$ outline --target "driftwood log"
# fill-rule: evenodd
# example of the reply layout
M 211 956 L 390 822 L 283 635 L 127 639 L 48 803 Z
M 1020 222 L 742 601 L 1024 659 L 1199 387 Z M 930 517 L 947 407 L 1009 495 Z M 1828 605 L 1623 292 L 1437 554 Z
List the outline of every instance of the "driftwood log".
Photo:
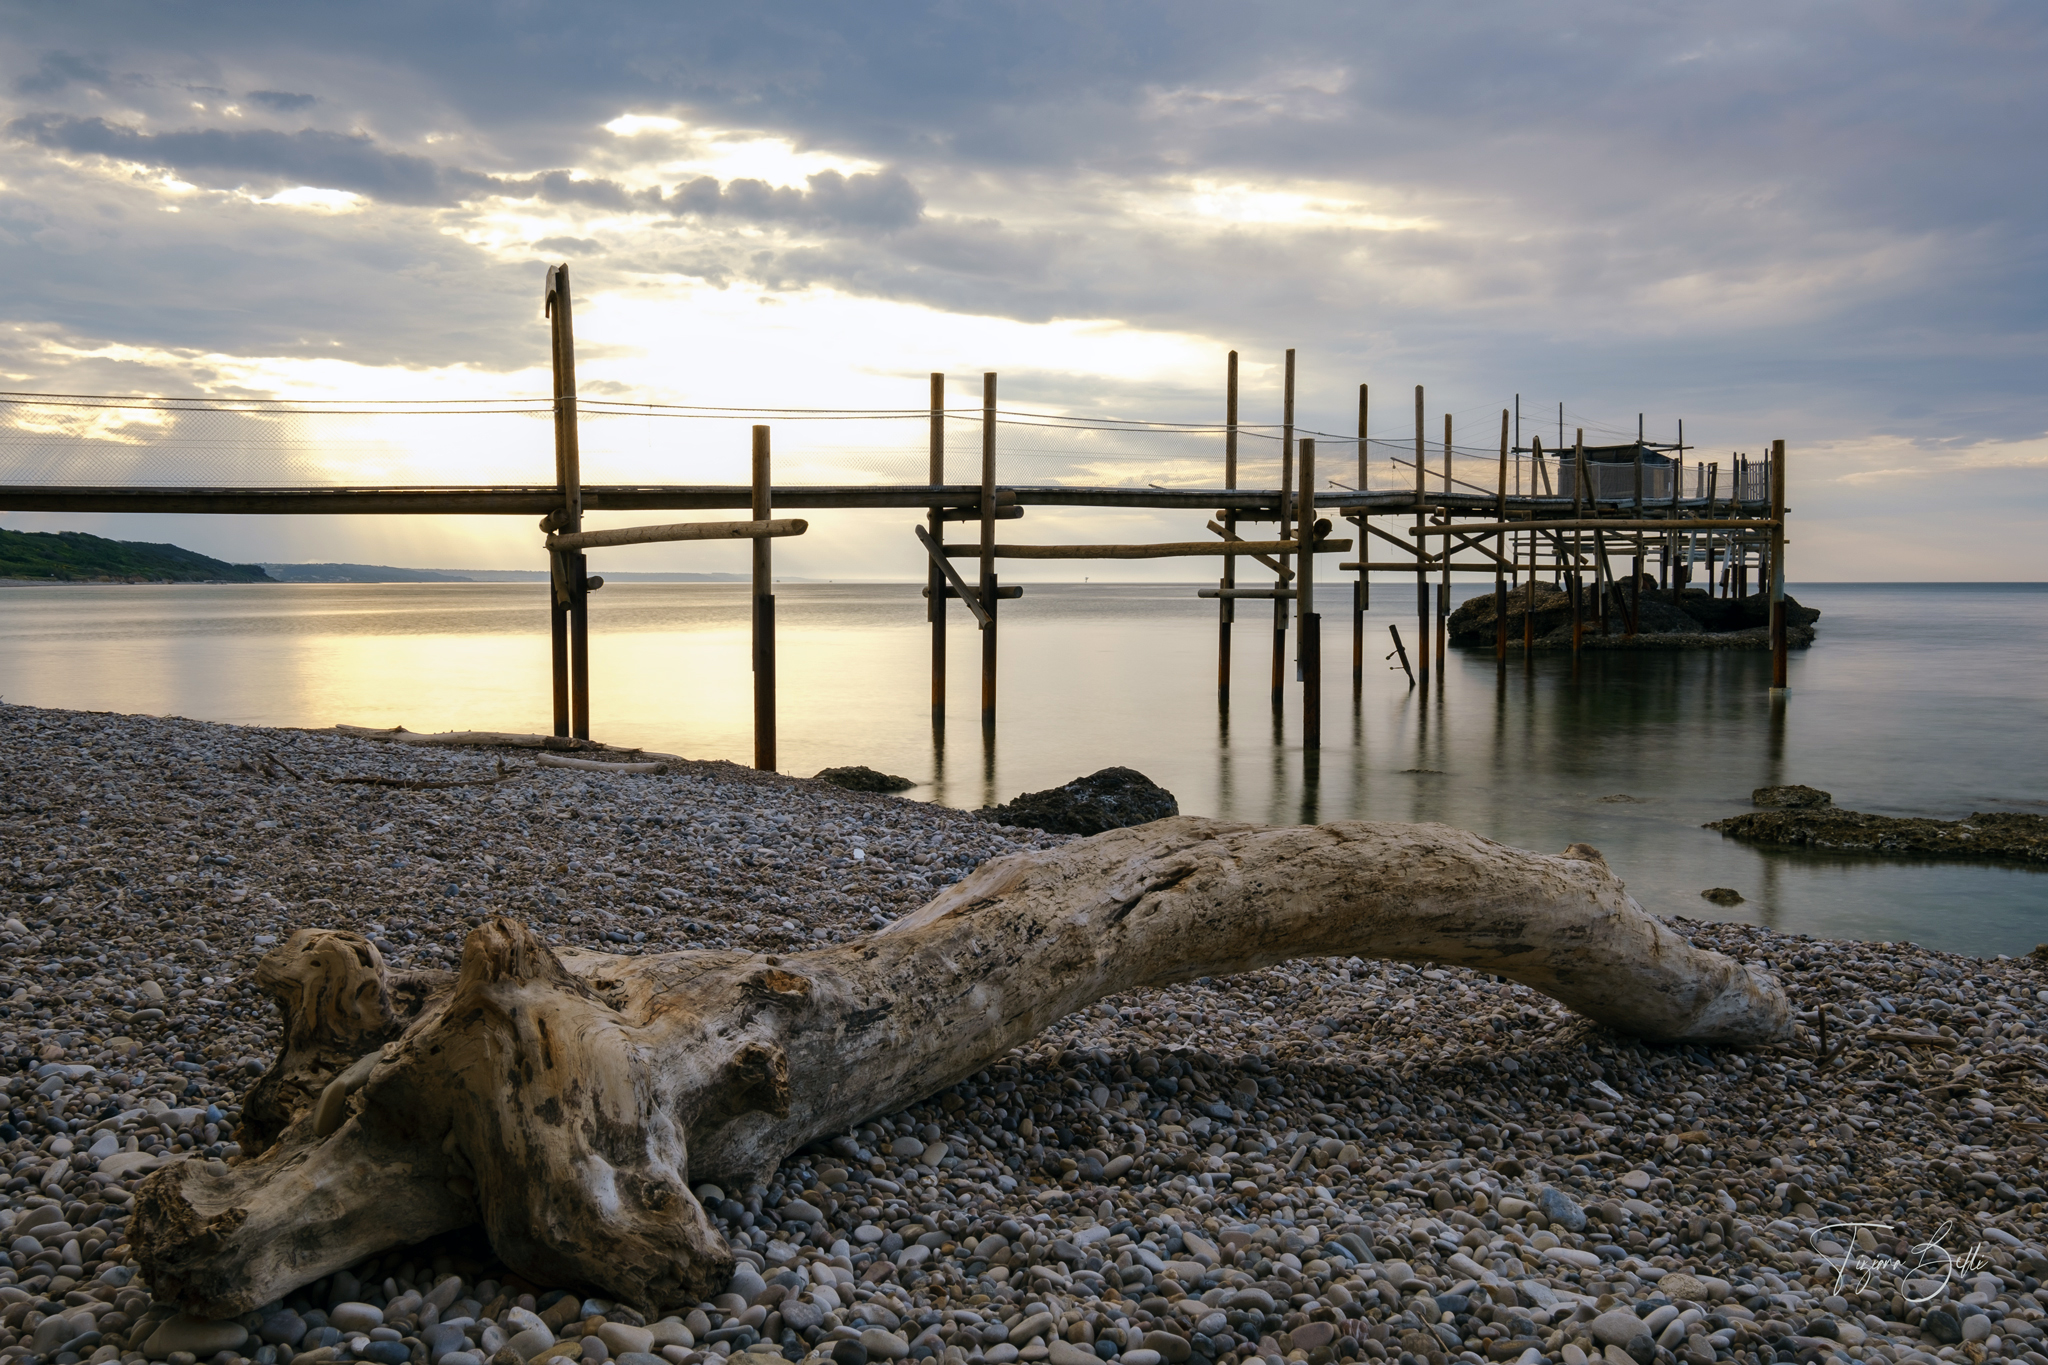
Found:
M 283 1052 L 247 1099 L 245 1158 L 228 1169 L 181 1161 L 139 1186 L 130 1237 L 155 1293 L 205 1317 L 238 1314 L 378 1251 L 480 1222 L 504 1263 L 535 1282 L 580 1285 L 647 1310 L 700 1301 L 725 1284 L 732 1254 L 690 1192 L 701 1180 L 762 1177 L 801 1145 L 917 1101 L 972 1074 L 1079 1008 L 1119 992 L 1324 955 L 1462 964 L 1514 978 L 1609 1026 L 1654 1039 L 1750 1044 L 1788 1035 L 1788 1003 L 1775 984 L 1727 957 L 1697 949 L 1641 910 L 1592 849 L 1533 855 L 1446 826 L 1358 823 L 1278 829 L 1181 817 L 989 862 L 918 910 L 866 939 L 785 958 L 709 950 L 633 957 L 548 947 L 521 922 L 493 918 L 468 935 L 458 972 L 394 972 L 365 938 L 341 930 L 301 929 L 264 958 L 256 978 L 284 1013 Z

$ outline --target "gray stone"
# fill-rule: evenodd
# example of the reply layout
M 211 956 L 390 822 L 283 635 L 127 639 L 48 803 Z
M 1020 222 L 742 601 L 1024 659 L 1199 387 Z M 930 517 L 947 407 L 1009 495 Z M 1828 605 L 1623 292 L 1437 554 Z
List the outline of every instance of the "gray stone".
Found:
M 615 1359 L 615 1365 L 668 1365 L 667 1361 L 662 1356 L 650 1353 L 630 1352 L 619 1355 Z
M 543 1324 L 519 1332 L 509 1338 L 504 1349 L 517 1354 L 521 1360 L 530 1360 L 555 1344 L 554 1332 Z
M 335 1305 L 328 1314 L 330 1324 L 344 1332 L 366 1332 L 383 1324 L 384 1319 L 382 1310 L 370 1304 L 361 1302 L 344 1302 Z
M 1974 1314 L 1962 1320 L 1961 1327 L 1963 1341 L 1967 1343 L 1983 1342 L 1994 1333 L 1995 1327 L 1990 1318 L 1982 1314 Z
M 172 1352 L 187 1351 L 198 1357 L 207 1357 L 224 1350 L 237 1350 L 247 1342 L 250 1333 L 240 1323 L 232 1320 L 210 1321 L 179 1313 L 165 1322 L 143 1343 L 142 1352 L 152 1360 L 165 1360 Z
M 1157 1351 L 1146 1348 L 1133 1348 L 1123 1351 L 1119 1358 L 1123 1365 L 1162 1365 L 1163 1356 Z
M 1100 1360 L 1091 1349 L 1055 1337 L 1047 1343 L 1051 1365 L 1102 1365 Z
M 1143 1347 L 1156 1352 L 1166 1361 L 1178 1365 L 1189 1358 L 1192 1348 L 1188 1340 L 1175 1333 L 1158 1330 L 1146 1332 L 1143 1339 Z
M 358 1360 L 373 1362 L 377 1365 L 407 1365 L 411 1352 L 410 1347 L 402 1341 L 372 1340 L 354 1353 Z
M 614 1356 L 630 1353 L 651 1354 L 655 1344 L 653 1333 L 645 1327 L 629 1326 L 621 1323 L 607 1322 L 598 1328 L 597 1336 Z
M 728 1288 L 728 1292 L 739 1296 L 749 1304 L 767 1285 L 757 1270 L 751 1264 L 740 1260 L 735 1266 Z
M 1008 1340 L 1013 1345 L 1022 1346 L 1033 1338 L 1048 1333 L 1054 1324 L 1054 1318 L 1050 1313 L 1042 1311 L 1025 1317 L 1008 1331 Z
M 1581 1207 L 1569 1196 L 1554 1187 L 1546 1186 L 1539 1193 L 1536 1201 L 1538 1209 L 1547 1222 L 1561 1226 L 1572 1232 L 1583 1231 L 1587 1222 L 1587 1216 Z
M 273 1345 L 284 1344 L 296 1347 L 306 1334 L 307 1324 L 297 1313 L 290 1310 L 284 1310 L 264 1318 L 256 1333 L 264 1343 Z
M 1290 1335 L 1291 1349 L 1313 1351 L 1330 1343 L 1334 1338 L 1336 1330 L 1334 1324 L 1324 1321 L 1311 1321 L 1294 1328 Z
M 1590 1324 L 1591 1334 L 1601 1343 L 1626 1347 L 1629 1342 L 1640 1336 L 1648 1336 L 1649 1332 L 1645 1322 L 1631 1310 L 1617 1308 L 1596 1316 Z
M 1961 1325 L 1952 1313 L 1944 1309 L 1935 1309 L 1924 1314 L 1920 1325 L 1923 1333 L 1931 1337 L 1940 1345 L 1956 1345 L 1962 1340 Z
M 865 1350 L 870 1360 L 881 1358 L 894 1360 L 906 1358 L 909 1353 L 909 1343 L 901 1336 L 882 1328 L 871 1327 L 860 1331 L 859 1343 Z
M 780 1308 L 785 1324 L 800 1333 L 821 1325 L 826 1311 L 820 1304 L 793 1299 L 785 1299 Z

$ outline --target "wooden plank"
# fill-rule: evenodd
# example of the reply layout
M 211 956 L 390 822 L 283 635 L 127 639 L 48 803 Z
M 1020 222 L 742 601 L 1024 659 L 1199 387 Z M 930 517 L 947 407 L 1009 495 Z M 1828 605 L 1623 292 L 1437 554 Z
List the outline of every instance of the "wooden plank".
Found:
M 993 557 L 998 559 L 1081 560 L 1086 559 L 1127 560 L 1250 554 L 1302 553 L 1304 545 L 1292 541 L 1176 542 L 1149 544 L 1056 545 L 994 545 Z M 1352 539 L 1329 539 L 1309 543 L 1307 550 L 1314 553 L 1343 552 L 1354 548 Z M 981 546 L 945 546 L 947 556 L 974 556 L 982 554 Z
M 950 563 L 946 551 L 923 526 L 914 526 L 914 530 L 932 560 L 939 568 L 957 596 L 965 602 L 978 621 L 985 624 L 989 616 L 981 605 L 979 591 L 968 584 Z
M 805 534 L 809 525 L 805 519 L 770 519 L 761 520 L 679 523 L 567 533 L 549 536 L 546 544 L 550 550 L 576 550 L 612 546 L 706 540 L 778 538 Z
M 1425 526 L 1409 534 L 1425 537 L 1447 535 L 1488 534 L 1498 531 L 1535 529 L 1539 531 L 1594 530 L 1606 532 L 1629 531 L 1691 531 L 1709 529 L 1746 529 L 1767 530 L 1779 523 L 1766 518 L 1744 519 L 1684 519 L 1680 520 L 1634 519 L 1569 518 L 1563 519 L 1509 520 L 1480 523 L 1454 523 L 1442 526 Z

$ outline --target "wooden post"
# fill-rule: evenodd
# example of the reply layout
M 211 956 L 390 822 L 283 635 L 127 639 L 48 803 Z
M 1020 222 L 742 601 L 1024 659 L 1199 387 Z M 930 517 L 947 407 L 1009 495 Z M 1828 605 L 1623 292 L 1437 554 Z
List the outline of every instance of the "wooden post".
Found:
M 1436 608 L 1436 657 L 1439 663 L 1439 687 L 1444 687 L 1448 669 L 1448 625 L 1451 552 L 1449 539 L 1444 541 Z M 1443 454 L 1443 493 L 1448 505 L 1453 489 L 1452 415 L 1447 412 L 1444 416 Z
M 1523 632 L 1525 672 L 1534 672 L 1533 649 L 1535 640 L 1534 621 L 1536 611 L 1538 539 L 1533 529 L 1526 534 L 1527 574 L 1525 589 L 1525 620 Z M 1540 452 L 1540 438 L 1535 438 L 1535 448 Z M 1533 523 L 1534 512 L 1532 507 L 1531 518 Z M 1532 499 L 1533 495 L 1533 479 L 1532 475 Z
M 1295 403 L 1295 349 L 1289 348 L 1285 353 L 1283 400 L 1283 430 L 1278 539 L 1287 541 L 1292 516 L 1294 407 Z M 1285 600 L 1275 597 L 1269 703 L 1276 714 L 1284 709 L 1285 656 L 1288 613 Z M 1285 589 L 1289 584 L 1290 557 L 1282 554 L 1278 559 L 1280 570 L 1276 577 L 1276 589 Z
M 556 380 L 555 411 L 559 471 L 563 500 L 558 531 L 581 531 L 582 505 L 571 290 L 567 263 L 554 269 L 550 300 L 556 340 Z M 586 556 L 580 550 L 564 553 L 554 576 L 567 600 L 562 604 L 567 626 L 567 683 L 569 733 L 580 740 L 590 738 L 588 631 L 588 569 Z
M 1232 627 L 1234 623 L 1234 601 L 1228 594 L 1236 585 L 1236 556 L 1225 556 L 1219 586 L 1225 593 L 1219 599 L 1218 708 L 1227 709 L 1229 704 L 1232 651 Z M 1226 410 L 1224 468 L 1224 485 L 1227 490 L 1237 488 L 1239 368 L 1239 354 L 1233 350 L 1228 353 L 1226 377 Z M 1227 539 L 1235 534 L 1237 512 L 1225 508 L 1222 521 Z
M 1504 570 L 1497 564 L 1495 573 L 1496 641 L 1496 666 L 1504 668 L 1507 654 L 1507 632 L 1506 619 L 1507 585 Z M 1510 412 L 1504 408 L 1501 417 L 1500 451 L 1496 513 L 1496 521 L 1506 521 L 1509 448 Z M 1507 544 L 1505 533 L 1496 534 L 1496 556 L 1504 559 Z
M 1581 651 L 1583 635 L 1584 597 L 1583 579 L 1579 570 L 1583 560 L 1583 532 L 1575 528 L 1573 534 L 1571 589 L 1573 618 L 1572 633 L 1573 662 L 1576 669 Z M 1583 428 L 1577 430 L 1574 449 L 1574 520 L 1580 519 L 1582 505 L 1585 500 L 1586 470 L 1583 443 Z
M 931 625 L 931 713 L 934 726 L 943 726 L 946 697 L 947 614 L 945 605 L 947 584 L 937 563 L 927 563 L 928 619 Z M 945 468 L 945 374 L 933 371 L 930 375 L 929 459 L 928 480 L 935 489 L 944 484 Z M 928 515 L 928 530 L 935 541 L 943 541 L 943 512 L 934 506 Z
M 1415 389 L 1414 458 L 1415 482 L 1415 525 L 1418 531 L 1425 525 L 1426 492 L 1425 485 L 1426 451 L 1425 447 L 1424 388 L 1418 384 Z M 1418 557 L 1416 572 L 1418 627 L 1416 657 L 1420 679 L 1426 690 L 1429 679 L 1430 661 L 1429 643 L 1430 635 L 1429 587 L 1427 568 Z M 1416 536 L 1419 547 L 1422 537 Z
M 1315 442 L 1305 437 L 1300 443 L 1299 477 L 1302 494 L 1298 522 L 1298 539 L 1303 548 L 1298 558 L 1296 579 L 1297 641 L 1297 661 L 1301 676 L 1303 703 L 1302 738 L 1304 750 L 1312 752 L 1320 749 L 1320 617 L 1313 608 L 1314 555 L 1311 548 L 1315 540 L 1316 514 Z
M 1786 632 L 1784 551 L 1786 543 L 1784 523 L 1786 512 L 1786 461 L 1785 442 L 1780 438 L 1771 444 L 1769 476 L 1772 525 L 1770 529 L 1770 631 L 1772 651 L 1772 692 L 1781 694 L 1789 688 L 1789 649 Z
M 982 696 L 981 717 L 984 730 L 992 733 L 996 718 L 997 678 L 997 585 L 995 567 L 996 461 L 996 413 L 997 373 L 984 373 L 980 522 L 980 559 L 979 594 L 987 619 L 982 625 Z
M 565 419 L 564 395 L 573 392 L 573 385 L 564 383 L 565 346 L 563 338 L 569 322 L 566 266 L 548 270 L 544 298 L 544 313 L 550 322 L 550 333 L 556 479 L 562 505 L 543 522 L 544 528 L 569 529 L 579 494 L 570 477 L 569 446 L 572 431 Z M 572 597 L 569 580 L 571 553 L 550 550 L 550 595 L 552 710 L 553 734 L 567 738 L 571 731 L 570 653 L 569 646 Z
M 776 665 L 772 571 L 772 540 L 764 536 L 752 540 L 752 646 L 754 695 L 755 769 L 772 772 L 776 767 Z M 768 520 L 772 514 L 770 427 L 758 424 L 752 428 L 752 517 L 758 521 Z
M 1354 695 L 1362 692 L 1364 668 L 1364 641 L 1365 615 L 1369 607 L 1369 573 L 1364 567 L 1366 557 L 1361 553 L 1359 574 L 1352 591 L 1353 660 Z M 1369 490 L 1368 405 L 1369 394 L 1368 385 L 1361 383 L 1359 387 L 1357 464 L 1357 489 L 1362 495 Z M 1362 547 L 1367 537 L 1363 527 L 1368 514 L 1360 508 L 1360 542 Z

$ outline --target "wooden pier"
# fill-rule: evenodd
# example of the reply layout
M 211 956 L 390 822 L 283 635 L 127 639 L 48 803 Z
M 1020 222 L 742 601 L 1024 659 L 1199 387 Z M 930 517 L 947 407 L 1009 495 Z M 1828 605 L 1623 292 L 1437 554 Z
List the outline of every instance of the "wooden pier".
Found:
M 1416 634 L 1408 642 L 1390 627 L 1393 648 L 1413 687 L 1441 678 L 1448 652 L 1451 572 L 1476 572 L 1494 579 L 1495 663 L 1504 669 L 1517 646 L 1532 667 L 1537 584 L 1554 582 L 1571 600 L 1575 662 L 1591 617 L 1603 632 L 1618 608 L 1633 635 L 1652 565 L 1657 588 L 1674 594 L 1695 585 L 1723 598 L 1768 593 L 1774 692 L 1787 688 L 1785 585 L 1786 447 L 1775 440 L 1763 460 L 1688 461 L 1685 440 L 1588 447 L 1580 429 L 1569 447 L 1517 440 L 1507 407 L 1485 485 L 1445 414 L 1435 473 L 1423 387 L 1414 388 L 1412 455 L 1399 487 L 1370 487 L 1372 439 L 1368 386 L 1359 385 L 1354 485 L 1324 477 L 1317 436 L 1296 434 L 1294 351 L 1285 352 L 1278 488 L 1240 488 L 1239 355 L 1226 356 L 1217 486 L 1168 488 L 1001 483 L 996 373 L 982 377 L 978 482 L 946 483 L 946 379 L 929 376 L 929 481 L 918 485 L 774 485 L 769 424 L 753 426 L 749 484 L 586 485 L 582 480 L 574 337 L 567 265 L 548 271 L 555 482 L 542 485 L 277 488 L 0 484 L 0 511 L 254 515 L 494 515 L 538 517 L 550 568 L 553 722 L 556 735 L 589 739 L 591 597 L 603 581 L 589 574 L 585 551 L 599 547 L 722 539 L 751 540 L 756 767 L 776 767 L 773 540 L 808 531 L 792 512 L 896 507 L 925 514 L 908 531 L 926 550 L 933 724 L 945 721 L 948 603 L 957 599 L 980 632 L 980 722 L 991 735 L 998 717 L 998 605 L 1023 593 L 999 582 L 997 560 L 1220 559 L 1220 578 L 1198 595 L 1218 600 L 1218 705 L 1231 704 L 1232 631 L 1238 601 L 1272 602 L 1271 709 L 1285 706 L 1288 634 L 1293 635 L 1304 750 L 1320 748 L 1322 620 L 1313 600 L 1318 556 L 1352 551 L 1355 542 L 1330 535 L 1338 521 L 1357 527 L 1359 555 L 1334 567 L 1349 574 L 1353 695 L 1364 688 L 1371 573 L 1415 574 Z M 1043 544 L 997 540 L 997 523 L 1023 519 L 1031 507 L 1147 508 L 1190 512 L 1204 536 L 1150 544 Z M 746 510 L 747 520 L 673 522 L 586 532 L 587 511 L 703 512 Z M 1510 639 L 1507 623 L 1514 594 L 1526 594 L 1522 638 Z M 1239 584 L 1245 559 L 1271 571 L 1270 587 Z M 972 541 L 947 542 L 947 527 L 972 522 Z M 1625 590 L 1613 565 L 1618 556 L 1631 565 Z

